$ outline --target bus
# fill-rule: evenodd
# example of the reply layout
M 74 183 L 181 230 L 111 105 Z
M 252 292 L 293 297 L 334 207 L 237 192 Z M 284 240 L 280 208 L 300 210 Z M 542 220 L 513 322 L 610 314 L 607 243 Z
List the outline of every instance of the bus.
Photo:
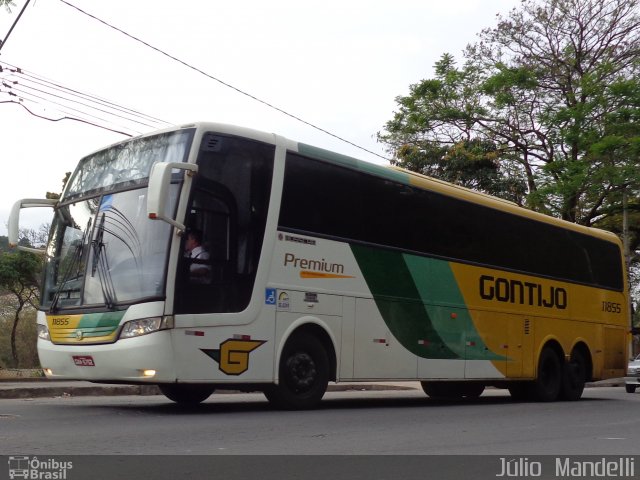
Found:
M 621 245 L 615 235 L 532 212 L 515 204 L 404 170 L 370 163 L 271 134 L 216 123 L 194 123 L 133 138 L 88 155 L 80 161 L 58 200 L 27 199 L 16 202 L 9 221 L 10 242 L 17 243 L 20 208 L 49 205 L 55 210 L 45 257 L 41 304 L 37 317 L 39 359 L 48 378 L 131 384 L 155 384 L 173 402 L 197 404 L 219 389 L 263 392 L 274 406 L 293 410 L 317 407 L 331 382 L 419 381 L 426 395 L 436 398 L 476 398 L 489 386 L 507 389 L 514 398 L 547 401 L 580 399 L 586 382 L 625 375 L 630 301 Z M 196 259 L 184 254 L 194 240 L 205 254 Z

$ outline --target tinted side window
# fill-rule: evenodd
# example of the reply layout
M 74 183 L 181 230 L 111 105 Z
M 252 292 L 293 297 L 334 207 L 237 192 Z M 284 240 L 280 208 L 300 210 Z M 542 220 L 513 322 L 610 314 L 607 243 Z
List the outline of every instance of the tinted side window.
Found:
M 362 219 L 360 215 L 363 210 L 361 189 L 359 185 L 362 175 L 358 172 L 345 168 L 309 159 L 290 153 L 287 158 L 280 216 L 280 224 L 297 230 L 320 233 L 329 236 L 351 239 L 362 239 Z
M 287 158 L 280 221 L 281 228 L 401 250 L 409 252 L 565 280 L 617 290 L 623 289 L 620 253 L 616 244 L 547 224 L 354 170 L 290 153 Z

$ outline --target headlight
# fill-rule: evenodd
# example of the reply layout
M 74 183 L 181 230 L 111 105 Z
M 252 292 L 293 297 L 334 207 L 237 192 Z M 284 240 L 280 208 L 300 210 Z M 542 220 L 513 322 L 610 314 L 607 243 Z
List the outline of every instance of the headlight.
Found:
M 38 324 L 37 325 L 37 332 L 38 338 L 45 340 L 50 340 L 50 337 L 48 329 L 46 325 Z
M 155 332 L 164 329 L 173 328 L 173 316 L 167 316 L 165 317 L 156 317 L 134 320 L 128 322 L 123 325 L 120 335 L 120 339 L 135 337 Z

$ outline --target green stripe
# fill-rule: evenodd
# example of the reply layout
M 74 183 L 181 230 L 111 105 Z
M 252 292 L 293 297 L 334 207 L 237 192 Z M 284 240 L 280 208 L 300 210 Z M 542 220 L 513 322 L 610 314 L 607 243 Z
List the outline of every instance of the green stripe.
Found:
M 374 175 L 392 180 L 406 185 L 410 185 L 410 178 L 406 173 L 390 169 L 383 166 L 359 160 L 355 158 L 340 154 L 302 143 L 298 143 L 298 152 L 303 155 L 316 159 L 326 161 L 349 168 L 369 173 Z
M 465 303 L 450 265 L 447 261 L 405 254 L 403 256 L 434 327 L 449 347 L 461 357 L 473 360 L 504 360 L 505 357 L 496 354 L 489 350 L 477 331 Z M 466 342 L 472 342 L 476 345 L 471 349 L 466 349 Z M 456 319 L 452 318 L 452 313 L 456 313 Z
M 422 300 L 410 271 L 403 258 L 403 253 L 374 249 L 352 244 L 351 248 L 382 316 L 389 329 L 396 339 L 409 351 L 423 358 L 454 359 L 463 358 L 459 353 L 451 349 L 436 329 Z M 418 342 L 424 340 L 424 345 Z
M 125 313 L 125 311 L 120 311 L 116 312 L 96 313 L 83 315 L 78 325 L 78 328 L 85 329 L 90 329 L 104 327 L 112 327 L 112 330 L 118 327 L 119 324 Z
M 81 329 L 85 337 L 107 336 L 113 333 L 119 326 L 120 322 L 126 311 L 118 311 L 116 312 L 112 312 L 85 314 L 82 317 L 75 332 Z M 68 335 L 69 338 L 75 336 L 75 333 Z
M 506 359 L 488 349 L 475 327 L 450 266 L 446 261 L 355 245 L 350 246 L 380 313 L 392 334 L 408 350 L 421 358 L 440 359 L 500 360 Z M 474 348 L 466 348 L 467 342 L 474 342 Z

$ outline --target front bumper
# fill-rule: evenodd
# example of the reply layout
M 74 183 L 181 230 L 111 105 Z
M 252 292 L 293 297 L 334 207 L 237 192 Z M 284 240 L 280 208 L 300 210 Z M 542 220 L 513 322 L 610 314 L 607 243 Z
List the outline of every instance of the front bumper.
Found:
M 38 339 L 38 351 L 40 363 L 48 378 L 61 379 L 129 383 L 167 383 L 176 381 L 175 366 L 170 330 L 165 330 L 138 337 L 119 340 L 115 343 L 98 345 L 55 345 L 50 341 Z M 156 371 L 155 375 L 148 375 L 151 370 Z

